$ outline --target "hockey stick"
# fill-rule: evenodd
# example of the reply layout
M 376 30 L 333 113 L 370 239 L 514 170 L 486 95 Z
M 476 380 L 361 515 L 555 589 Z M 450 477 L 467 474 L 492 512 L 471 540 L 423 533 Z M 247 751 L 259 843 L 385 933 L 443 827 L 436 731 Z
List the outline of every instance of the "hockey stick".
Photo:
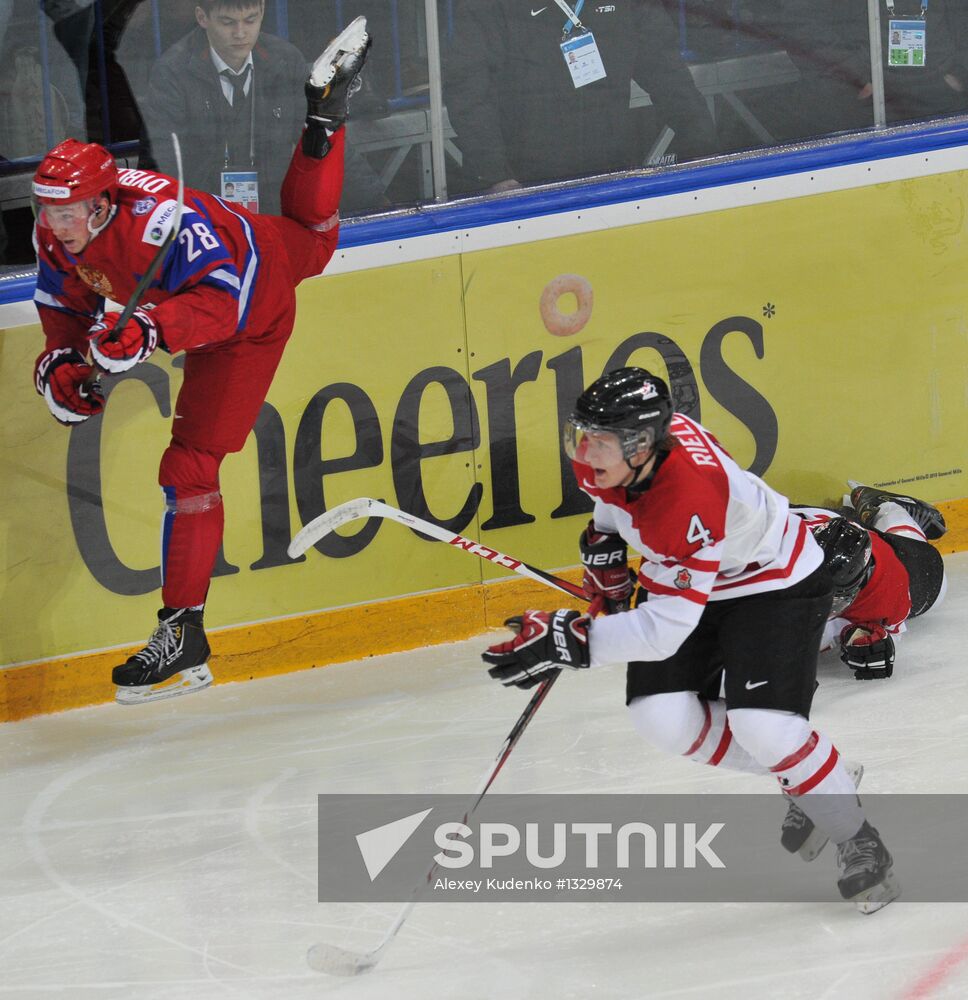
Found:
M 184 208 L 184 179 L 180 144 L 176 133 L 171 134 L 177 170 L 177 195 L 175 215 L 171 228 L 160 245 L 157 251 L 121 313 L 118 320 L 107 339 L 111 341 L 115 340 L 138 307 L 143 296 L 154 277 L 157 269 L 164 259 L 170 246 L 177 236 L 179 230 Z
M 349 977 L 367 973 L 379 962 L 413 909 L 426 885 L 430 883 L 438 867 L 435 861 L 421 882 L 416 888 L 376 948 L 368 952 L 355 952 L 333 945 L 322 942 L 312 945 L 307 954 L 307 962 L 313 970 L 334 975 Z M 555 671 L 540 683 L 525 709 L 512 728 L 501 747 L 494 762 L 484 776 L 475 793 L 475 799 L 460 822 L 465 823 L 474 812 L 500 771 L 511 752 L 559 675 L 560 671 Z
M 340 526 L 362 518 L 379 517 L 396 521 L 420 532 L 540 583 L 557 589 L 571 596 L 588 601 L 582 587 L 511 557 L 444 528 L 371 498 L 361 497 L 337 506 L 314 519 L 299 531 L 288 547 L 288 554 L 292 559 L 302 555 L 313 545 Z
M 380 501 L 364 497 L 349 501 L 315 518 L 298 533 L 288 547 L 289 557 L 295 558 L 338 527 L 358 519 L 375 516 L 393 520 L 536 581 L 583 600 L 588 600 L 581 587 L 422 519 L 394 508 Z M 347 977 L 367 973 L 378 963 L 415 906 L 423 889 L 431 880 L 438 866 L 434 863 L 375 949 L 360 953 L 322 942 L 312 945 L 307 955 L 308 964 L 316 971 Z M 559 674 L 557 670 L 542 681 L 503 743 L 493 763 L 479 784 L 472 804 L 465 814 L 463 822 L 473 813 L 492 784 Z
M 177 192 L 176 210 L 172 225 L 126 304 L 123 308 L 115 325 L 105 339 L 111 343 L 117 340 L 124 326 L 128 323 L 152 280 L 158 267 L 163 261 L 171 244 L 177 235 L 184 209 L 184 179 L 180 144 L 176 133 L 171 133 L 177 170 Z M 84 399 L 93 391 L 100 393 L 102 372 L 98 372 L 93 378 L 82 384 L 80 394 Z

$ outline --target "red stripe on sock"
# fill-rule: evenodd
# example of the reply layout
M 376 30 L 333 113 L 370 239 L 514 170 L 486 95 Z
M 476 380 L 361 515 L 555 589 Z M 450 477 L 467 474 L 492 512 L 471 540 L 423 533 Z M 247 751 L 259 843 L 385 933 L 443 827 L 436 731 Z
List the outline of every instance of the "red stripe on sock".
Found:
M 771 768 L 772 772 L 776 773 L 791 768 L 806 758 L 815 748 L 819 740 L 817 732 L 813 731 L 805 744 L 797 751 L 780 761 L 778 764 Z
M 725 755 L 732 740 L 732 733 L 727 720 L 722 737 L 716 750 L 708 762 L 709 765 L 714 766 L 718 765 Z
M 809 778 L 798 786 L 784 790 L 788 795 L 795 796 L 800 796 L 808 792 L 821 782 L 832 770 L 836 764 L 839 757 L 836 748 L 832 748 L 831 753 L 824 764 Z
M 712 720 L 710 707 L 706 700 L 701 700 L 705 714 L 705 719 L 699 736 L 692 746 L 685 752 L 684 756 L 690 756 L 699 750 L 702 744 L 705 740 L 711 727 Z

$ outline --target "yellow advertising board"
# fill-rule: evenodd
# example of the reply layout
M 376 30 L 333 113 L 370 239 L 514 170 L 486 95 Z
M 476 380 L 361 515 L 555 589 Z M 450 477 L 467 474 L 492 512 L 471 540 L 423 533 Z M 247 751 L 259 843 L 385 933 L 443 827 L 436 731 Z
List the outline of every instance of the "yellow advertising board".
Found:
M 573 561 L 578 519 L 554 523 L 564 501 L 557 452 L 558 418 L 582 386 L 616 364 L 640 364 L 668 378 L 682 408 L 703 420 L 740 463 L 804 504 L 837 500 L 849 478 L 939 500 L 968 496 L 968 463 L 962 430 L 968 425 L 968 301 L 962 284 L 968 261 L 963 219 L 966 175 L 954 173 L 466 254 L 463 259 L 467 340 L 482 367 L 508 358 L 517 384 L 514 409 L 521 513 L 535 517 L 534 524 L 482 533 L 489 544 L 550 567 Z M 483 455 L 483 528 L 501 486 Z M 574 310 L 579 296 L 588 318 L 578 332 L 559 315 Z M 562 287 L 568 288 L 551 311 L 546 304 Z M 481 408 L 485 393 L 473 382 Z
M 668 377 L 680 405 L 712 430 L 739 461 L 797 500 L 812 503 L 838 498 L 848 477 L 938 500 L 968 496 L 964 430 L 968 423 L 968 300 L 963 289 L 968 260 L 963 221 L 966 175 L 953 172 L 855 189 L 596 231 L 328 276 L 301 286 L 297 327 L 247 450 L 222 465 L 227 530 L 205 617 L 209 629 L 289 618 L 480 583 L 502 571 L 390 523 L 356 523 L 294 564 L 284 554 L 291 535 L 315 515 L 355 496 L 374 496 L 548 570 L 572 564 L 589 505 L 576 490 L 559 445 L 559 425 L 581 388 L 605 369 L 630 362 Z M 176 362 L 159 355 L 112 384 L 105 415 L 70 431 L 56 424 L 33 391 L 29 372 L 42 340 L 37 326 L 0 330 L 0 369 L 8 415 L 2 431 L 0 521 L 3 568 L 0 665 L 15 665 L 143 642 L 159 603 L 157 538 L 162 502 L 155 478 L 181 376 Z M 429 599 L 412 604 L 410 617 L 440 613 Z M 255 630 L 251 642 L 254 660 L 267 640 Z M 345 658 L 336 635 L 327 660 Z

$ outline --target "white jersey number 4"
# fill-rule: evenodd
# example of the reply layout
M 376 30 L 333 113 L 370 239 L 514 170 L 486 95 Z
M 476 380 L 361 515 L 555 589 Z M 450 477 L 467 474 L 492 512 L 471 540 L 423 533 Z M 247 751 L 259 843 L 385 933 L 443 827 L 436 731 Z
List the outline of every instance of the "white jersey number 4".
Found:
M 699 542 L 701 546 L 705 546 L 713 544 L 714 540 L 710 532 L 706 529 L 698 515 L 694 514 L 691 518 L 686 535 L 687 542 L 692 543 Z

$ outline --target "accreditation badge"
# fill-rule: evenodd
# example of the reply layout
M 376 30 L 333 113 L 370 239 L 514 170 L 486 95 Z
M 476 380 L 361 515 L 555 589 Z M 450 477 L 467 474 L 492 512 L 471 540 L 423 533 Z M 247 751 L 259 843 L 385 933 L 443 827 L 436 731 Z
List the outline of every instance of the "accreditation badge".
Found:
M 922 19 L 890 19 L 888 23 L 888 66 L 898 68 L 923 68 L 926 64 L 926 21 Z
M 226 170 L 221 172 L 221 196 L 225 201 L 238 204 L 255 214 L 259 212 L 258 172 L 251 170 Z
M 579 88 L 605 77 L 606 73 L 600 53 L 592 33 L 586 31 L 572 38 L 568 38 L 560 43 L 560 47 L 575 88 Z

